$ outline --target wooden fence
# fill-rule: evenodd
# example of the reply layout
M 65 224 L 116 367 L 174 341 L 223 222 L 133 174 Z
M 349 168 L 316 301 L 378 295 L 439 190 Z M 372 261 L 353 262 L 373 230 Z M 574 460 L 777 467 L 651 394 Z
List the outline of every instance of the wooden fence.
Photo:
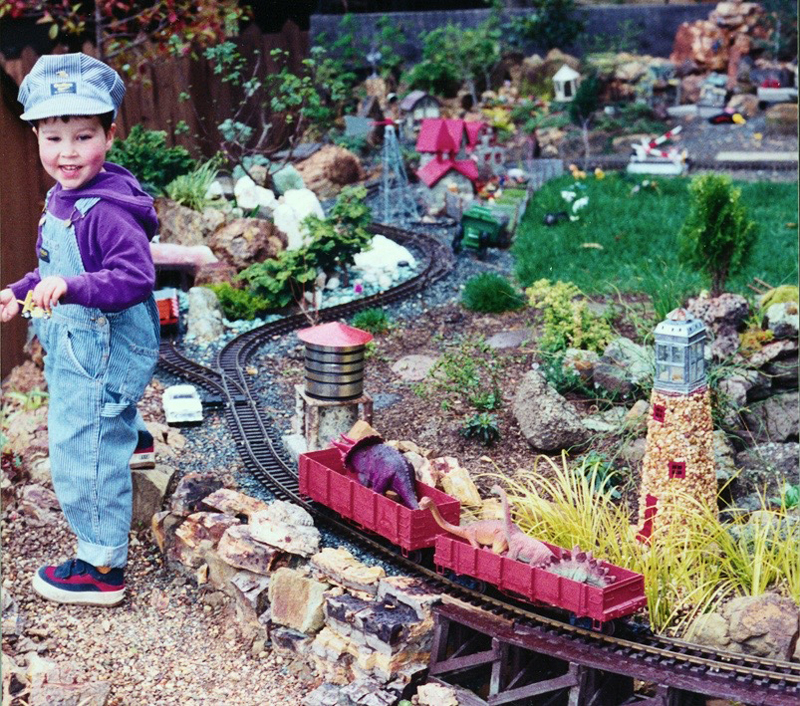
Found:
M 231 115 L 239 98 L 220 76 L 214 74 L 212 65 L 202 57 L 169 60 L 148 66 L 139 83 L 128 83 L 126 96 L 117 120 L 119 137 L 124 137 L 132 126 L 140 123 L 147 129 L 166 130 L 169 144 L 181 144 L 197 156 L 214 154 L 219 143 L 216 126 Z M 0 103 L 0 134 L 3 138 L 2 152 L 4 167 L 0 176 L 0 287 L 15 281 L 36 266 L 35 249 L 37 226 L 47 190 L 52 183 L 41 168 L 36 140 L 29 126 L 19 118 L 22 110 L 16 99 L 18 85 L 38 58 L 32 50 L 26 49 L 19 58 L 12 61 L 0 59 L 0 78 L 2 82 L 2 99 Z M 253 25 L 235 40 L 243 56 L 252 58 L 259 51 L 267 73 L 279 68 L 270 56 L 271 49 L 280 48 L 289 53 L 289 68 L 297 72 L 308 53 L 309 36 L 289 20 L 280 34 L 263 34 Z M 0 378 L 5 378 L 12 368 L 24 360 L 23 346 L 27 336 L 27 323 L 19 317 L 3 326 L 0 344 Z M 181 120 L 190 128 L 186 133 L 175 135 L 175 129 Z M 187 101 L 178 99 L 184 93 L 190 97 Z

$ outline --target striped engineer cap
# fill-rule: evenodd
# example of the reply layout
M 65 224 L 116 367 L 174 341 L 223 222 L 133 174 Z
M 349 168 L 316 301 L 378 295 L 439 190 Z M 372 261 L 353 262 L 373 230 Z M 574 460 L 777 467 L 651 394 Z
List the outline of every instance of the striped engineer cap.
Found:
M 115 116 L 124 96 L 125 86 L 117 72 L 102 62 L 82 53 L 47 55 L 40 57 L 30 72 L 21 83 L 17 100 L 23 104 L 25 111 L 20 118 L 29 121 L 62 116 L 97 115 L 113 112 Z

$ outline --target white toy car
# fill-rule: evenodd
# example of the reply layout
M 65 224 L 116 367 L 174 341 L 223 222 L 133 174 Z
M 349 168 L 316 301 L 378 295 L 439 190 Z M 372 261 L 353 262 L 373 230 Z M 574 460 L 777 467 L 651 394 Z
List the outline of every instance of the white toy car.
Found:
M 162 396 L 162 402 L 167 424 L 184 424 L 199 423 L 203 421 L 202 403 L 196 388 L 188 383 L 167 387 Z

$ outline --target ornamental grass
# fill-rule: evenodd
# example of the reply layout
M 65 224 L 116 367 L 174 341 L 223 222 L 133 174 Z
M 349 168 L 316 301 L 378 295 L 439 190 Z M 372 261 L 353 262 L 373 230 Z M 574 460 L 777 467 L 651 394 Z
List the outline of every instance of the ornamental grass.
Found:
M 770 589 L 800 603 L 800 521 L 789 513 L 784 503 L 778 510 L 767 510 L 767 500 L 762 500 L 763 511 L 753 514 L 727 509 L 728 521 L 720 521 L 714 509 L 704 505 L 691 496 L 682 497 L 673 523 L 660 525 L 657 521 L 649 544 L 638 541 L 630 512 L 613 499 L 611 490 L 597 492 L 600 465 L 583 459 L 570 465 L 565 453 L 559 460 L 543 456 L 536 457 L 533 469 L 517 471 L 512 479 L 501 473 L 488 475 L 506 482 L 515 522 L 529 535 L 565 548 L 577 545 L 600 559 L 644 575 L 649 624 L 655 632 L 683 635 L 699 615 L 716 610 L 727 600 L 743 595 L 759 595 Z

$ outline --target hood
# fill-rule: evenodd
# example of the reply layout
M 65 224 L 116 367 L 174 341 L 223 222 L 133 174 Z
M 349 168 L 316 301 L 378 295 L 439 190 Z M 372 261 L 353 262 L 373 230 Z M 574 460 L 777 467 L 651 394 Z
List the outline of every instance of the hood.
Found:
M 57 184 L 55 193 L 59 199 L 66 201 L 97 197 L 120 206 L 133 215 L 140 223 L 144 229 L 150 241 L 158 231 L 159 226 L 157 216 L 153 204 L 153 198 L 143 190 L 135 177 L 127 170 L 121 166 L 108 162 L 104 162 L 104 170 L 80 188 L 75 190 L 70 189 L 64 190 Z

